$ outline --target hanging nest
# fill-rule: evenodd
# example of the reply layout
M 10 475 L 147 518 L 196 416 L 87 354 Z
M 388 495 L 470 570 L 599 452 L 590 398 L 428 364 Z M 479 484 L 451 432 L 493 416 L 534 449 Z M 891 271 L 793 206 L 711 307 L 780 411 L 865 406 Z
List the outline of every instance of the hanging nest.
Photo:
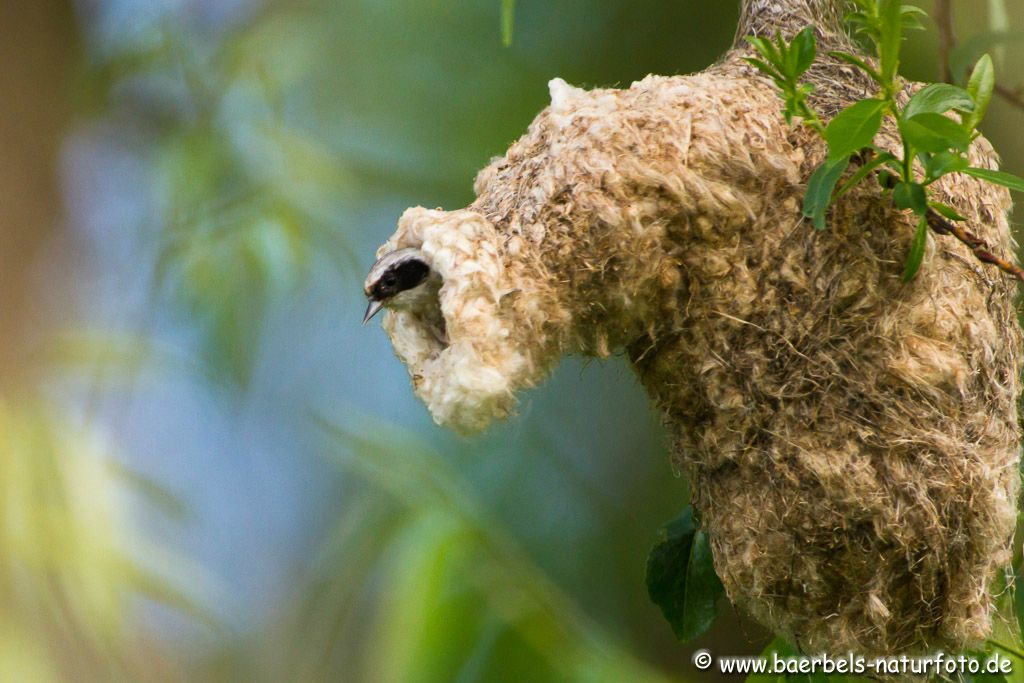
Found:
M 800 213 L 808 177 L 826 153 L 823 144 L 804 128 L 786 125 L 774 87 L 740 59 L 750 53 L 737 46 L 712 68 L 689 77 L 648 77 L 626 89 L 579 90 L 556 78 L 550 85 L 552 100 L 521 139 L 477 176 L 475 203 L 459 211 L 409 209 L 382 250 L 420 246 L 444 280 L 440 298 L 450 343 L 439 342 L 411 311 L 388 313 L 384 325 L 415 386 L 437 422 L 472 432 L 510 414 L 518 391 L 541 381 L 566 352 L 601 357 L 624 350 L 673 435 L 675 463 L 688 475 L 727 595 L 766 625 L 795 638 L 805 651 L 858 652 L 867 655 L 962 649 L 987 637 L 993 610 L 992 580 L 1009 559 L 1016 512 L 1020 431 L 1017 422 L 1021 337 L 1012 303 L 1015 284 L 953 239 L 931 236 L 918 277 L 905 285 L 900 274 L 916 225 L 866 182 L 833 207 L 827 231 L 814 231 Z M 969 229 L 1005 255 L 1014 252 L 1006 215 L 1012 204 L 1006 190 L 955 174 L 935 184 L 936 197 L 967 217 Z M 812 70 L 817 108 L 829 114 L 872 92 L 847 66 L 825 59 Z M 990 143 L 979 138 L 969 150 L 973 166 L 997 168 Z M 894 131 L 882 130 L 877 145 L 898 149 Z M 748 16 L 740 31 L 764 29 Z M 818 41 L 842 40 L 824 28 Z

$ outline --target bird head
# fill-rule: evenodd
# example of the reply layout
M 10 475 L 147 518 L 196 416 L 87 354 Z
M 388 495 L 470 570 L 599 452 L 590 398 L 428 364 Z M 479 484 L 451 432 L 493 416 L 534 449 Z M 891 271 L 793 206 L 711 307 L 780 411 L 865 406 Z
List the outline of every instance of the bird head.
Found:
M 396 309 L 413 309 L 422 304 L 429 302 L 436 304 L 438 288 L 440 284 L 440 278 L 430 266 L 424 253 L 418 248 L 404 248 L 387 253 L 377 260 L 370 270 L 364 285 L 364 291 L 369 303 L 363 321 L 364 325 L 384 307 Z

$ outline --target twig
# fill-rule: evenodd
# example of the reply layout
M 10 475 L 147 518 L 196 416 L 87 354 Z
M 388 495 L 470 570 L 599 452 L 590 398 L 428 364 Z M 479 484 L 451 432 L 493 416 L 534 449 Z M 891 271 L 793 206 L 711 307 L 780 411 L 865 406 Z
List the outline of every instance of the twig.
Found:
M 930 208 L 926 216 L 929 227 L 938 235 L 952 235 L 971 250 L 979 261 L 995 265 L 1004 272 L 1024 282 L 1024 269 L 1013 263 L 1004 259 L 990 251 L 987 243 L 983 240 L 955 223 L 949 221 Z

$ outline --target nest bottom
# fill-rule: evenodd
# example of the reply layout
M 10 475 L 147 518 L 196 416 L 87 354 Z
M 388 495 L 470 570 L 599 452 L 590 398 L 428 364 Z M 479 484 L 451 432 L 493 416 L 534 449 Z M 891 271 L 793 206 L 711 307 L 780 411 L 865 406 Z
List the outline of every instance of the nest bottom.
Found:
M 852 446 L 825 452 L 786 447 L 762 454 L 766 462 L 731 463 L 712 471 L 693 472 L 695 500 L 709 529 L 718 569 L 729 596 L 770 627 L 793 636 L 806 652 L 856 652 L 871 656 L 936 650 L 959 651 L 977 644 L 989 634 L 992 611 L 991 584 L 997 573 L 1010 559 L 1010 543 L 1014 527 L 1017 466 L 1009 452 L 1000 464 L 987 462 L 977 448 L 952 453 L 919 445 L 914 449 L 867 452 Z

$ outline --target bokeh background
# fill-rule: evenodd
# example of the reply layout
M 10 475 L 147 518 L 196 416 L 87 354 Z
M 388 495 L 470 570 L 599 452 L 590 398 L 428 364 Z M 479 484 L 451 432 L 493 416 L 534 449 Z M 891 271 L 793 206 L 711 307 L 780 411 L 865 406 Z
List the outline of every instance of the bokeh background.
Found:
M 696 643 L 680 645 L 646 594 L 643 565 L 658 528 L 687 504 L 687 482 L 672 471 L 658 418 L 621 358 L 602 363 L 566 359 L 547 384 L 525 396 L 517 417 L 472 440 L 460 439 L 432 425 L 378 324 L 361 327 L 363 275 L 405 206 L 459 208 L 471 201 L 473 174 L 517 138 L 547 101 L 546 82 L 557 75 L 576 85 L 624 85 L 651 73 L 688 73 L 710 64 L 731 42 L 739 3 L 729 0 L 519 0 L 512 46 L 502 45 L 500 0 L 5 0 L 0 3 L 0 496 L 0 680 L 7 681 L 431 681 L 702 680 L 689 661 L 695 647 L 727 655 L 759 652 L 771 636 L 723 602 L 720 622 Z M 961 61 L 995 44 L 999 81 L 1012 88 L 1024 79 L 1024 0 L 956 0 Z M 1024 112 L 998 100 L 983 127 L 1013 173 L 1024 174 Z M 907 42 L 904 74 L 924 81 L 937 79 L 936 32 L 932 24 Z

